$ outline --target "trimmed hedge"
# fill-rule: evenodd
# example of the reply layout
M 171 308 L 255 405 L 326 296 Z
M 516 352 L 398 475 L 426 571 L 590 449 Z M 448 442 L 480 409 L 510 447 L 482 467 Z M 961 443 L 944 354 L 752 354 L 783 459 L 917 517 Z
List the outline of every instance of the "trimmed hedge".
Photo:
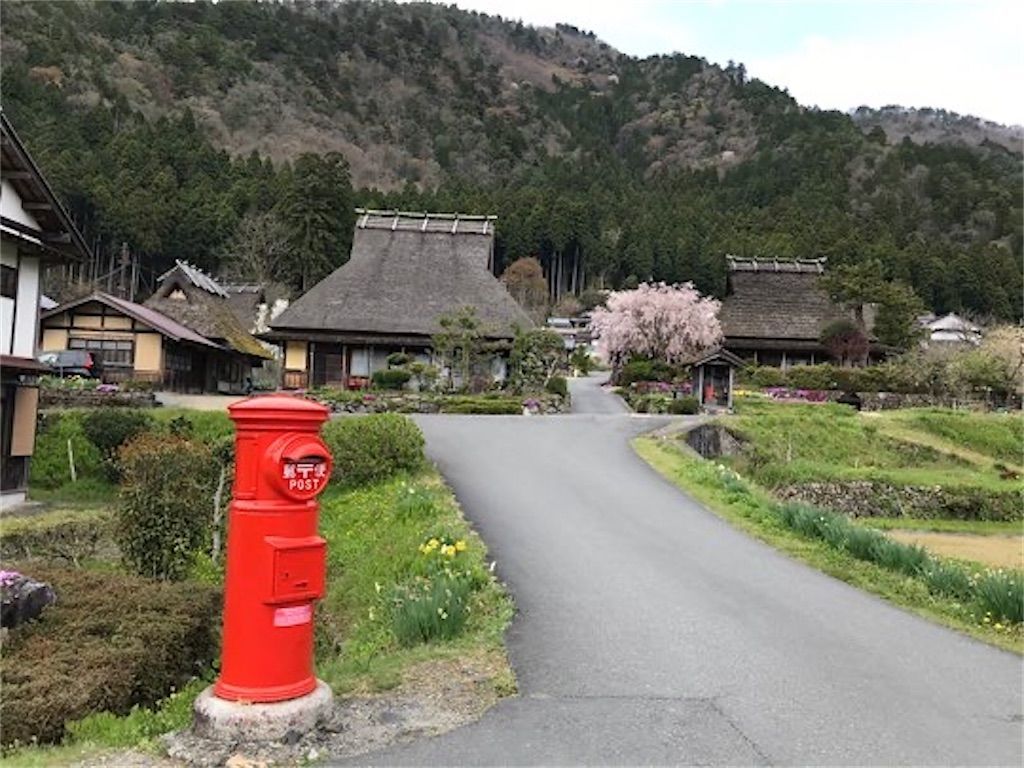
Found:
M 57 593 L 57 602 L 45 610 L 39 620 L 15 628 L 5 641 L 0 663 L 2 742 L 5 747 L 32 742 L 57 743 L 64 737 L 65 724 L 101 710 L 124 715 L 135 705 L 151 705 L 208 668 L 217 655 L 220 607 L 220 591 L 197 583 L 160 583 L 122 574 L 40 567 L 29 570 L 32 577 L 50 583 Z
M 372 383 L 374 387 L 387 390 L 401 390 L 410 379 L 412 374 L 409 371 L 401 369 L 378 370 L 372 374 Z
M 442 404 L 439 412 L 447 414 L 480 415 L 520 415 L 523 408 L 519 400 L 479 399 L 464 398 L 450 403 Z
M 348 486 L 369 484 L 404 471 L 416 471 L 425 461 L 423 434 L 414 422 L 406 416 L 390 413 L 348 417 L 332 420 L 323 427 L 322 436 L 332 454 L 334 463 L 333 478 Z
M 5 561 L 13 559 L 36 559 L 59 560 L 77 566 L 83 561 L 96 556 L 103 544 L 112 543 L 113 531 L 113 514 L 106 510 L 91 510 L 87 511 L 58 511 L 42 515 L 4 520 L 0 540 L 0 551 Z

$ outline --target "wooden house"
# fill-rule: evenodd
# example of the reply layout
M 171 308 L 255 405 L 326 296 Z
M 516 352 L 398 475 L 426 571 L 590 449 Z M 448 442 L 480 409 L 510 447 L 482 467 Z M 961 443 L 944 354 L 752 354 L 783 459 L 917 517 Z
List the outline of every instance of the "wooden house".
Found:
M 401 351 L 423 361 L 431 360 L 431 336 L 440 331 L 439 318 L 465 307 L 475 307 L 485 337 L 493 341 L 512 340 L 515 327 L 530 329 L 534 324 L 493 274 L 494 217 L 369 211 L 359 209 L 350 259 L 296 301 L 270 323 L 270 331 L 260 336 L 284 346 L 283 385 L 291 389 L 327 385 L 345 387 L 363 386 L 375 371 L 386 368 L 389 353 Z
M 38 395 L 37 376 L 49 369 L 37 361 L 40 302 L 40 278 L 42 266 L 53 263 L 84 262 L 91 256 L 88 246 L 11 125 L 5 112 L 0 111 L 0 172 L 3 178 L 0 193 L 0 357 L 0 499 L 4 508 L 24 501 L 28 481 L 29 463 L 34 450 Z
M 213 342 L 227 353 L 210 358 L 206 365 L 203 391 L 224 392 L 241 392 L 252 375 L 252 369 L 273 356 L 250 332 L 249 326 L 240 319 L 228 293 L 217 281 L 194 266 L 177 260 L 175 266 L 160 277 L 156 292 L 143 303 L 146 307 L 155 310 Z
M 42 351 L 49 352 L 70 349 L 90 350 L 105 382 L 114 383 L 132 380 L 149 382 L 162 389 L 189 393 L 218 392 L 217 383 L 210 380 L 209 373 L 236 364 L 247 364 L 247 359 L 152 308 L 100 292 L 42 312 Z M 233 391 L 243 391 L 239 383 Z
M 819 281 L 826 268 L 826 258 L 793 260 L 728 257 L 727 291 L 719 314 L 726 348 L 748 362 L 785 368 L 793 366 L 829 362 L 830 355 L 820 341 L 821 333 L 830 323 L 842 318 L 853 319 L 850 312 L 832 301 Z M 877 344 L 872 344 L 873 357 L 881 353 Z

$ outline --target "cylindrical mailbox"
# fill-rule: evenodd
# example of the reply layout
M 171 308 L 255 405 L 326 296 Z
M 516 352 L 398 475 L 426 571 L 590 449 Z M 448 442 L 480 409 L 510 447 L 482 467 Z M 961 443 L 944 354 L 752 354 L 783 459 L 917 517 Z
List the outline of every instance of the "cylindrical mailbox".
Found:
M 318 431 L 329 415 L 327 407 L 299 397 L 281 395 L 251 397 L 227 408 L 236 426 L 236 468 L 228 523 L 221 673 L 212 692 L 221 699 L 262 703 L 282 701 L 304 696 L 317 686 L 313 670 L 313 604 L 325 594 L 325 540 L 317 535 L 318 505 L 316 498 L 330 479 L 332 461 Z

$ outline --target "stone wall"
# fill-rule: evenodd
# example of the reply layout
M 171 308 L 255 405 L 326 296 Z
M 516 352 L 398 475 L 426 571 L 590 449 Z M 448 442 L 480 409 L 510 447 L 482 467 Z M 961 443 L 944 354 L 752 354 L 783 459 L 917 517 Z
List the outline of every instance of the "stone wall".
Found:
M 888 517 L 943 518 L 970 520 L 1024 520 L 1024 495 L 1019 491 L 1000 492 L 971 487 L 929 486 L 896 486 L 886 483 L 865 480 L 857 481 L 807 483 L 782 487 L 774 490 L 775 495 L 781 499 L 819 506 L 854 517 Z
M 90 408 L 107 407 L 150 408 L 157 405 L 155 395 L 151 392 L 135 391 L 102 392 L 98 391 L 48 388 L 44 387 L 40 389 L 39 408 Z
M 742 450 L 743 442 L 723 425 L 714 423 L 708 423 L 697 426 L 685 433 L 684 438 L 687 444 L 705 459 L 735 455 Z

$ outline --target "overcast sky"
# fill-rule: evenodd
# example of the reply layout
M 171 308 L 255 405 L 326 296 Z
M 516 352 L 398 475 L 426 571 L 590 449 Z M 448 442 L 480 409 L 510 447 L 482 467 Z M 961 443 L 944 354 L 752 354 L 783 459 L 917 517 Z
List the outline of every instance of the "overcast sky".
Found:
M 724 65 L 730 59 L 746 65 L 749 75 L 786 89 L 802 104 L 845 110 L 862 105 L 877 107 L 889 104 L 942 108 L 1010 124 L 1024 124 L 1024 2 L 990 0 L 983 2 L 882 2 L 878 0 L 789 1 L 749 0 L 455 0 L 456 5 L 544 27 L 563 21 L 593 32 L 618 50 L 638 56 L 678 51 Z

